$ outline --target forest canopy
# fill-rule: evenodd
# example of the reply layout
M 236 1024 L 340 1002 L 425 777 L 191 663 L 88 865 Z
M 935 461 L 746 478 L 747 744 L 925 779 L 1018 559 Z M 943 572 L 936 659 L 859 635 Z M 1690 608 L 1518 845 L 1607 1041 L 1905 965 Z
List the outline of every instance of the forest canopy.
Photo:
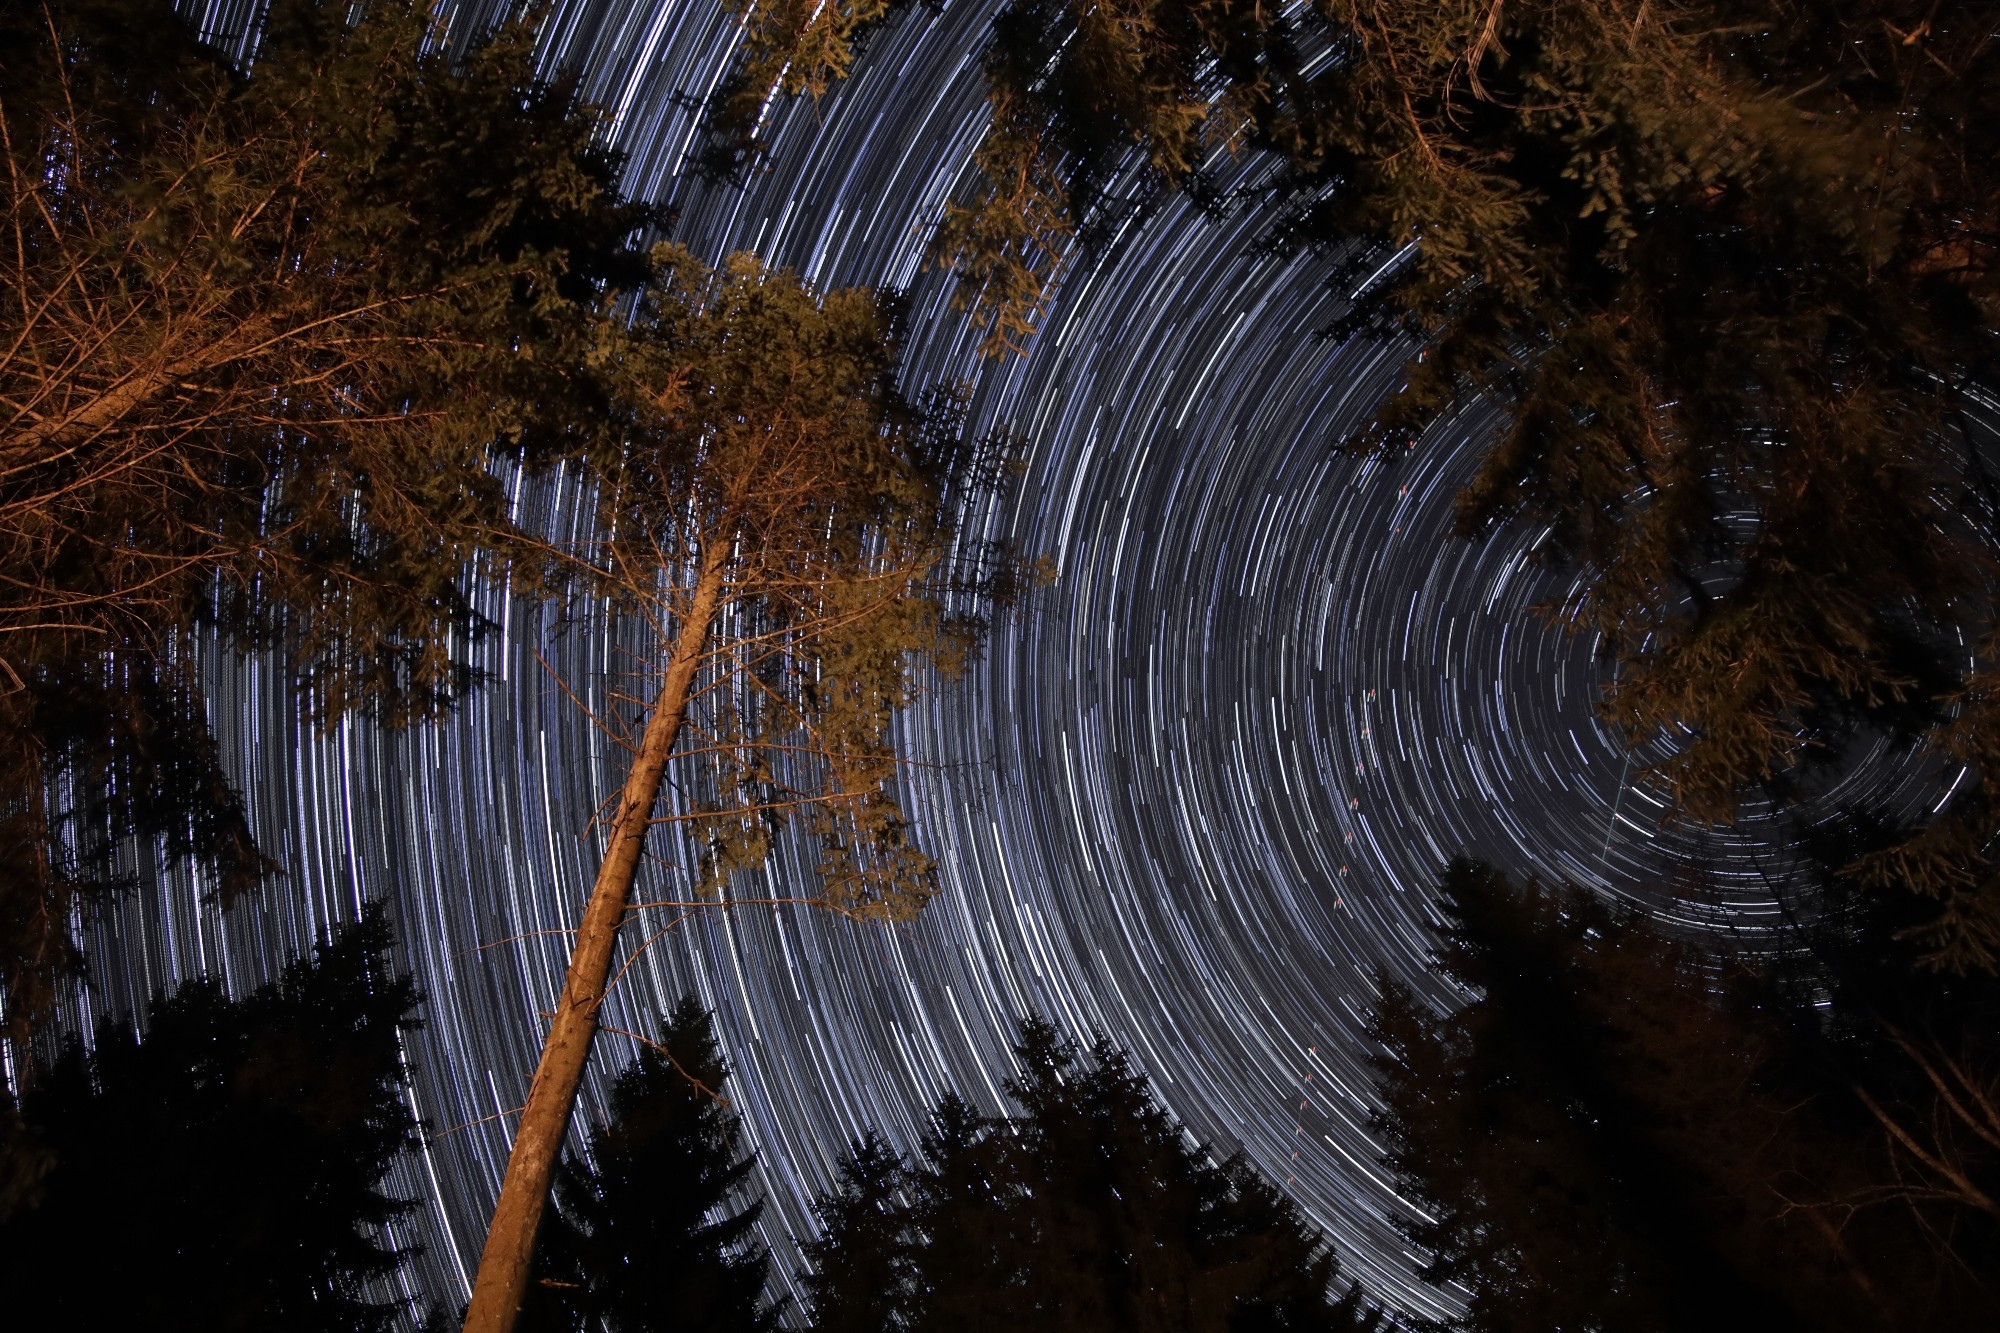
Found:
M 285 0 L 267 14 L 254 77 L 234 68 L 152 0 L 58 0 L 0 12 L 6 242 L 0 256 L 0 814 L 0 973 L 12 1033 L 31 1025 L 76 957 L 68 927 L 74 907 L 104 902 L 130 875 L 127 840 L 194 863 L 227 902 L 273 873 L 216 754 L 193 657 L 204 636 L 284 662 L 302 715 L 321 722 L 356 713 L 394 724 L 430 718 L 478 683 L 475 648 L 490 627 L 473 600 L 481 578 L 532 592 L 538 566 L 510 557 L 515 534 L 502 476 L 615 457 L 620 425 L 598 366 L 612 297 L 647 276 L 635 239 L 652 215 L 616 193 L 617 161 L 572 85 L 536 75 L 532 23 L 507 24 L 455 58 L 437 47 L 427 6 L 393 0 L 351 18 L 347 7 Z
M 985 60 L 992 120 L 978 153 L 979 184 L 946 218 L 935 249 L 1002 344 L 1026 337 L 1066 267 L 1168 191 L 1262 213 L 1270 245 L 1326 248 L 1352 308 L 1333 333 L 1386 338 L 1407 351 L 1402 385 L 1345 446 L 1400 455 L 1474 397 L 1503 404 L 1508 416 L 1458 505 L 1463 535 L 1518 521 L 1549 530 L 1539 552 L 1584 574 L 1563 622 L 1602 635 L 1618 669 L 1602 707 L 1632 745 L 1660 747 L 1645 774 L 1687 819 L 1723 823 L 1751 800 L 1795 801 L 1876 735 L 1920 745 L 1940 772 L 1968 775 L 1938 814 L 1850 867 L 1867 882 L 1915 885 L 1938 905 L 1922 930 L 1937 966 L 2000 967 L 2000 773 L 1995 557 L 1996 244 L 2000 244 L 2000 6 L 1868 0 L 1816 5 L 1772 0 L 1338 0 L 1293 7 L 1224 0 L 1148 0 L 1120 7 L 1013 0 L 995 22 Z

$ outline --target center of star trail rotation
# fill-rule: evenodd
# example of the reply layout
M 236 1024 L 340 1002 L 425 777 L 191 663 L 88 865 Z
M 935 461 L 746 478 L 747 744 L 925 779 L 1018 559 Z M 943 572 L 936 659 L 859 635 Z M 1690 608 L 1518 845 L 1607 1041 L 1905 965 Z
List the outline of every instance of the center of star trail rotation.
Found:
M 1455 541 L 1452 505 L 1496 419 L 1475 408 L 1394 458 L 1349 458 L 1332 447 L 1393 385 L 1403 348 L 1320 336 L 1347 308 L 1318 259 L 1261 256 L 1256 216 L 1215 219 L 1173 202 L 1127 233 L 1110 259 L 1077 271 L 1025 356 L 992 362 L 921 257 L 928 228 L 959 184 L 984 114 L 976 60 L 991 10 L 968 4 L 906 15 L 871 40 L 849 81 L 820 102 L 774 107 L 770 155 L 742 189 L 691 184 L 699 99 L 726 66 L 736 22 L 712 3 L 561 6 L 547 36 L 552 60 L 581 65 L 630 157 L 627 190 L 676 207 L 676 236 L 708 259 L 746 248 L 823 286 L 892 285 L 909 293 L 906 387 L 968 383 L 975 431 L 1005 425 L 1023 440 L 1023 472 L 966 527 L 1053 563 L 1056 580 L 996 625 L 983 662 L 906 719 L 910 810 L 942 873 L 941 893 L 912 927 L 876 930 L 785 906 L 709 911 L 660 938 L 642 921 L 623 948 L 646 946 L 608 1001 L 595 1080 L 686 990 L 711 1005 L 769 1207 L 764 1226 L 785 1274 L 842 1150 L 870 1125 L 905 1148 L 923 1131 L 915 1112 L 951 1088 L 992 1110 L 1018 1018 L 1040 1012 L 1078 1038 L 1099 1030 L 1129 1047 L 1167 1105 L 1207 1142 L 1242 1151 L 1330 1233 L 1349 1272 L 1392 1308 L 1436 1312 L 1389 1222 L 1397 1204 L 1371 1139 L 1364 1035 L 1377 970 L 1427 989 L 1426 899 L 1446 858 L 1468 852 L 1509 870 L 1640 896 L 1687 864 L 1709 867 L 1729 894 L 1690 923 L 1756 922 L 1779 828 L 1769 819 L 1712 835 L 1674 825 L 1592 709 L 1607 676 L 1594 645 L 1537 610 L 1563 601 L 1570 576 L 1536 564 L 1537 532 Z M 410 1047 L 416 1109 L 434 1136 L 400 1187 L 427 1200 L 405 1236 L 428 1247 L 414 1273 L 435 1291 L 463 1292 L 509 1146 L 503 1117 L 521 1102 L 598 849 L 583 831 L 621 770 L 544 666 L 598 701 L 622 668 L 618 642 L 565 635 L 503 603 L 493 686 L 437 728 L 391 737 L 352 723 L 323 736 L 298 728 L 281 679 L 255 664 L 211 663 L 217 719 L 265 838 L 289 866 L 288 887 L 225 919 L 178 878 L 108 922 L 93 989 L 114 1002 L 203 969 L 251 978 L 371 895 L 390 896 L 428 1009 Z M 1851 781 L 1906 805 L 1929 787 L 1887 752 Z M 588 512 L 558 486 L 521 495 L 521 504 L 558 529 Z M 731 885 L 737 899 L 796 895 L 781 854 L 770 873 Z M 659 869 L 639 898 L 679 896 Z M 600 1081 L 578 1119 L 602 1117 Z

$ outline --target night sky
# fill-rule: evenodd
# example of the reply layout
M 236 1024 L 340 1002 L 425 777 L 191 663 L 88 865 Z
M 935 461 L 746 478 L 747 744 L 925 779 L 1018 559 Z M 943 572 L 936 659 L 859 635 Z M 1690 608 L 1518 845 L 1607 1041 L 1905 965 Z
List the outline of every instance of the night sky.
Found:
M 1349 1271 L 1392 1308 L 1436 1310 L 1386 1220 L 1397 1205 L 1368 1136 L 1364 1031 L 1377 968 L 1436 993 L 1425 972 L 1427 892 L 1452 853 L 1643 897 L 1691 862 L 1717 869 L 1728 896 L 1708 913 L 1741 925 L 1768 908 L 1769 820 L 1723 837 L 1670 829 L 1591 709 L 1604 675 L 1593 645 L 1532 610 L 1563 598 L 1568 576 L 1533 565 L 1534 530 L 1467 544 L 1451 539 L 1452 501 L 1495 417 L 1472 408 L 1394 460 L 1341 457 L 1332 446 L 1393 384 L 1404 348 L 1319 336 L 1348 306 L 1321 259 L 1256 257 L 1257 215 L 1217 220 L 1171 204 L 1123 235 L 1109 260 L 1078 270 L 1026 356 L 990 361 L 921 252 L 984 123 L 978 59 L 990 6 L 908 14 L 877 36 L 835 94 L 774 110 L 771 153 L 744 191 L 683 181 L 702 97 L 724 70 L 736 24 L 713 0 L 592 0 L 557 7 L 551 56 L 583 67 L 630 155 L 627 190 L 678 208 L 677 237 L 708 258 L 747 248 L 820 284 L 901 286 L 911 297 L 905 386 L 972 385 L 975 430 L 1006 423 L 1025 440 L 1025 473 L 967 520 L 969 539 L 1005 537 L 1059 570 L 1055 584 L 997 623 L 984 661 L 907 718 L 908 808 L 942 871 L 941 893 L 912 927 L 867 928 L 790 907 L 711 911 L 656 940 L 625 973 L 604 1014 L 608 1027 L 644 1031 L 688 988 L 716 1009 L 783 1273 L 843 1147 L 868 1125 L 908 1146 L 926 1105 L 949 1088 L 995 1110 L 1015 1021 L 1038 1011 L 1081 1039 L 1100 1031 L 1130 1048 L 1168 1106 L 1207 1142 L 1244 1152 L 1331 1234 Z M 288 880 L 225 917 L 176 876 L 102 925 L 89 1005 L 116 1006 L 199 970 L 248 986 L 367 897 L 388 895 L 427 1008 L 409 1048 L 415 1108 L 435 1135 L 396 1187 L 424 1200 L 405 1233 L 428 1248 L 410 1278 L 453 1307 L 464 1297 L 509 1145 L 501 1113 L 521 1103 L 598 851 L 583 827 L 623 770 L 535 660 L 537 649 L 582 692 L 600 695 L 622 664 L 616 641 L 554 632 L 532 611 L 494 600 L 493 685 L 442 726 L 393 736 L 354 723 L 324 736 L 300 730 L 277 673 L 217 655 L 213 715 L 266 843 L 288 866 Z M 553 525 L 579 521 L 573 496 L 554 484 L 522 492 L 521 504 Z M 783 857 L 732 897 L 810 893 Z M 633 1042 L 607 1033 L 595 1048 L 599 1079 L 631 1058 Z M 655 867 L 639 898 L 681 897 L 671 871 Z M 1923 787 L 1884 755 L 1869 782 Z M 624 957 L 653 932 L 628 926 Z

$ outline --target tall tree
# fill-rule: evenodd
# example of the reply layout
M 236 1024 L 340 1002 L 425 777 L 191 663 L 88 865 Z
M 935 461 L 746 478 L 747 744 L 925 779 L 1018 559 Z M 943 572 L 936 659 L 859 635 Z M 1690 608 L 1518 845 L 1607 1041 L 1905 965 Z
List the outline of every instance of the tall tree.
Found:
M 1406 339 L 1405 384 L 1349 444 L 1401 452 L 1469 395 L 1499 400 L 1511 413 L 1460 505 L 1466 535 L 1512 519 L 1550 527 L 1544 555 L 1576 561 L 1585 576 L 1564 618 L 1603 634 L 1621 666 L 1605 707 L 1635 745 L 1674 738 L 1649 774 L 1691 818 L 1729 819 L 1743 798 L 1811 786 L 1814 759 L 1842 757 L 1868 731 L 1925 732 L 1938 755 L 1972 770 L 1938 820 L 1855 870 L 1922 886 L 1939 905 L 1928 928 L 1935 961 L 1955 968 L 2000 966 L 1996 672 L 1994 424 L 1990 407 L 2000 300 L 2000 5 L 1909 0 L 1448 0 L 1325 0 L 1299 7 L 1240 0 L 1142 0 L 1124 5 L 1012 0 L 997 19 L 987 59 L 992 114 L 975 191 L 947 216 L 937 244 L 1003 341 L 1023 336 L 1076 247 L 1169 189 L 1209 198 L 1229 154 L 1262 155 L 1244 195 L 1268 207 L 1275 241 L 1334 245 L 1356 307 L 1342 326 Z
M 776 1326 L 780 1311 L 765 1300 L 770 1254 L 753 1236 L 763 1201 L 739 1204 L 753 1160 L 741 1154 L 741 1123 L 722 1096 L 729 1071 L 715 1043 L 710 1016 L 689 996 L 671 1013 L 657 1042 L 649 1042 L 612 1085 L 609 1121 L 590 1134 L 588 1153 L 568 1156 L 559 1170 L 553 1207 L 544 1219 L 520 1327 L 527 1333 L 583 1330 L 643 1333 L 689 1328 L 725 1333 L 765 1333 Z
M 414 991 L 387 958 L 392 938 L 379 905 L 271 984 L 235 1000 L 215 980 L 195 980 L 152 1002 L 141 1035 L 127 1022 L 104 1020 L 88 1049 L 73 1039 L 46 1065 L 19 1105 L 19 1121 L 51 1164 L 0 1224 L 0 1259 L 8 1321 L 20 1327 L 139 1327 L 164 1330 L 362 1330 L 391 1328 L 401 1306 L 378 1295 L 404 1258 L 382 1229 L 410 1206 L 384 1192 L 383 1177 L 396 1156 L 416 1145 L 416 1128 L 405 1095 L 400 1033 L 413 1024 Z
M 916 1266 L 923 1249 L 911 1233 L 901 1160 L 871 1129 L 840 1163 L 838 1189 L 818 1201 L 819 1235 L 802 1246 L 807 1268 L 802 1275 L 812 1327 L 818 1333 L 900 1333 L 909 1327 L 907 1312 L 918 1280 Z
M 435 40 L 430 6 L 408 0 L 353 6 L 282 0 L 265 17 L 254 76 L 232 68 L 156 0 L 53 0 L 0 10 L 0 227 L 0 754 L 0 964 L 9 1026 L 20 1037 L 75 954 L 66 929 L 74 903 L 117 883 L 115 851 L 132 835 L 202 866 L 226 901 L 270 873 L 210 743 L 191 647 L 208 628 L 239 649 L 277 650 L 294 670 L 302 711 L 321 720 L 360 710 L 394 723 L 431 715 L 477 681 L 467 652 L 486 627 L 468 595 L 474 576 L 502 573 L 509 520 L 499 472 L 601 455 L 618 436 L 588 356 L 612 290 L 646 274 L 629 235 L 649 218 L 615 194 L 616 162 L 570 84 L 536 76 L 531 23 L 510 23 L 454 58 Z M 518 589 L 532 588 L 532 563 L 511 569 Z
M 872 1328 L 970 1333 L 1055 1323 L 1066 1329 L 1133 1331 L 1366 1330 L 1377 1326 L 1380 1315 L 1363 1309 L 1358 1287 L 1333 1295 L 1338 1269 L 1330 1250 L 1278 1190 L 1237 1157 L 1217 1163 L 1154 1099 L 1124 1053 L 1101 1041 L 1085 1059 L 1041 1021 L 1030 1021 L 1016 1051 L 1025 1075 L 1007 1085 L 1020 1113 L 1000 1121 L 980 1118 L 953 1097 L 939 1104 L 917 1164 L 898 1164 L 873 1140 L 864 1140 L 843 1170 L 842 1189 L 821 1203 L 824 1238 L 808 1248 L 807 1296 L 817 1330 Z
M 1459 861 L 1446 870 L 1438 966 L 1467 998 L 1444 1013 L 1396 986 L 1386 986 L 1378 1013 L 1384 1108 L 1377 1125 L 1411 1212 L 1404 1224 L 1431 1280 L 1471 1291 L 1462 1329 L 1685 1330 L 1719 1324 L 1774 1329 L 1877 1330 L 1980 1326 L 2000 1315 L 2000 1291 L 1991 1282 L 2000 1215 L 1911 1174 L 1910 1147 L 1935 1157 L 1944 1141 L 1977 1140 L 1978 1121 L 1951 1125 L 1922 1071 L 1838 976 L 1872 972 L 1852 965 L 1786 980 L 1766 969 L 1722 966 L 1580 893 L 1516 887 L 1485 866 Z M 1988 1143 L 1972 1154 L 1952 1142 L 1954 1170 L 1987 1181 L 1997 1162 Z M 1912 967 L 1902 989 L 1940 985 Z
M 893 718 L 933 670 L 951 671 L 974 645 L 986 597 L 1004 591 L 1005 565 L 965 564 L 954 554 L 953 520 L 964 489 L 982 476 L 982 451 L 961 439 L 959 413 L 915 411 L 894 389 L 890 312 L 873 294 L 854 289 L 821 296 L 741 255 L 713 273 L 682 251 L 661 247 L 651 291 L 620 356 L 635 424 L 621 471 L 604 479 L 599 521 L 578 547 L 550 548 L 597 598 L 651 637 L 644 679 L 625 693 L 641 706 L 603 722 L 632 759 L 622 789 L 603 815 L 605 852 L 581 918 L 561 995 L 520 1120 L 468 1313 L 467 1330 L 498 1333 L 510 1327 L 523 1295 L 535 1235 L 606 992 L 620 928 L 636 910 L 687 911 L 737 869 L 762 861 L 788 827 L 819 854 L 812 903 L 859 921 L 900 921 L 915 915 L 932 893 L 932 865 L 910 839 L 894 798 Z M 662 903 L 631 903 L 650 831 L 662 824 L 676 836 L 669 853 L 683 891 Z M 678 777 L 665 811 L 660 798 L 671 766 Z

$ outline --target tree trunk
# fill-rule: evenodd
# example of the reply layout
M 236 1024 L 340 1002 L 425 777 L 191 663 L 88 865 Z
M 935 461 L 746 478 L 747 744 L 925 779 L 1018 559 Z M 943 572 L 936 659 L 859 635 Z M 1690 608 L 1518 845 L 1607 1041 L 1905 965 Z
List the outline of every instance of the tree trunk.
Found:
M 672 646 L 665 677 L 622 793 L 605 854 L 575 939 L 564 988 L 522 1113 L 480 1263 L 464 1328 L 465 1333 L 510 1333 L 525 1294 L 537 1231 L 597 1024 L 618 933 L 636 875 L 648 827 L 720 597 L 727 545 L 716 541 L 705 554 L 691 605 Z

